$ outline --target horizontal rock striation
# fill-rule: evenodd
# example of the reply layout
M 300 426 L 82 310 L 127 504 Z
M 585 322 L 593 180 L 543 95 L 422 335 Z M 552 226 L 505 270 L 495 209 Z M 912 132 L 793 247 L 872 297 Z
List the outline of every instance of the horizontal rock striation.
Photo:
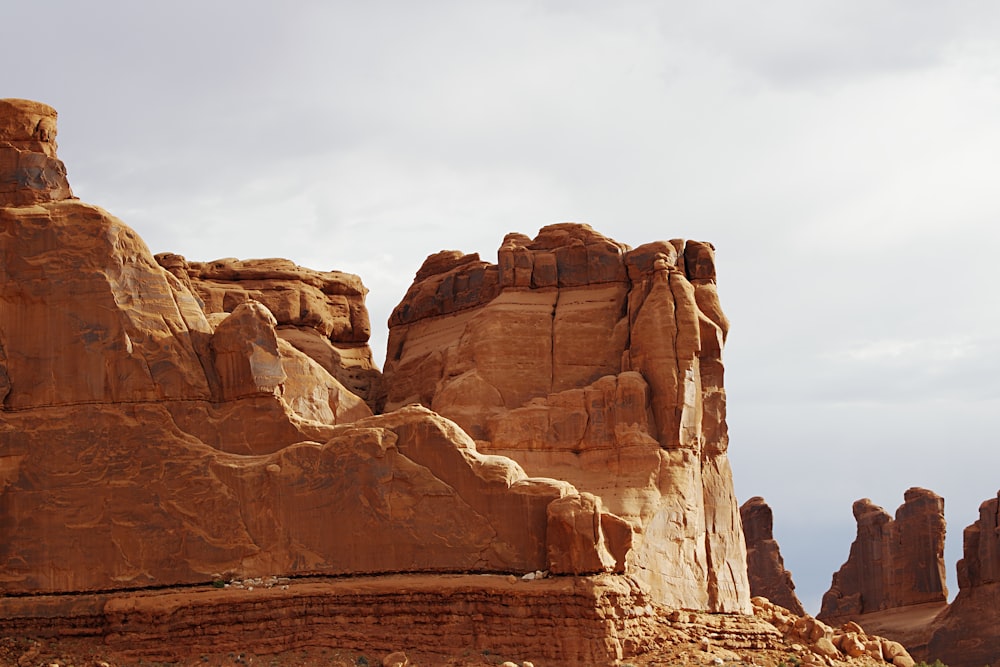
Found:
M 19 635 L 45 626 L 39 620 L 49 619 L 47 636 L 92 636 L 133 665 L 143 661 L 189 661 L 205 653 L 248 652 L 267 654 L 321 647 L 356 650 L 360 654 L 385 654 L 403 648 L 429 657 L 468 654 L 519 656 L 546 664 L 573 665 L 608 665 L 648 648 L 654 622 L 640 593 L 619 578 L 554 578 L 525 582 L 498 576 L 450 576 L 395 575 L 334 580 L 295 580 L 283 585 L 153 592 L 10 600 L 0 621 L 0 634 Z
M 719 611 L 748 611 L 745 550 L 727 455 L 728 440 L 721 354 L 729 324 L 718 303 L 712 246 L 692 241 L 655 242 L 631 249 L 581 224 L 547 225 L 534 239 L 510 233 L 501 245 L 496 266 L 450 250 L 429 257 L 390 319 L 390 340 L 385 370 L 386 410 L 418 402 L 455 421 L 476 440 L 480 451 L 512 457 L 531 475 L 563 479 L 599 500 L 603 509 L 599 537 L 626 547 L 626 563 L 613 565 L 637 577 L 666 604 Z

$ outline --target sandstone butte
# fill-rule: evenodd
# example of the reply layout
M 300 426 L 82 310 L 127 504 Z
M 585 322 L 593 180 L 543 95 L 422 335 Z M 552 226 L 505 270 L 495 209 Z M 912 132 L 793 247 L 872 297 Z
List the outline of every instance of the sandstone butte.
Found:
M 300 646 L 342 646 L 387 652 L 407 642 L 429 652 L 496 648 L 562 665 L 614 664 L 653 646 L 698 641 L 695 661 L 741 659 L 740 650 L 827 664 L 914 664 L 900 644 L 866 635 L 856 625 L 837 629 L 750 597 L 744 540 L 729 465 L 721 354 L 728 327 L 716 293 L 713 247 L 694 241 L 657 242 L 631 249 L 577 223 L 544 227 L 535 239 L 512 233 L 503 241 L 497 266 L 451 251 L 429 257 L 390 321 L 390 348 L 384 375 L 372 364 L 364 287 L 355 275 L 308 270 L 283 260 L 189 262 L 175 254 L 152 255 L 138 235 L 115 216 L 74 198 L 56 151 L 56 112 L 38 102 L 0 99 L 0 590 L 2 650 L 13 636 L 91 637 L 130 659 L 190 659 L 199 651 L 247 648 L 272 654 Z M 31 648 L 16 660 L 29 665 L 39 654 Z
M 747 546 L 748 574 L 752 595 L 766 598 L 773 603 L 781 606 L 800 616 L 806 614 L 795 592 L 791 574 L 785 569 L 779 546 L 773 535 L 773 514 L 771 508 L 762 497 L 756 496 L 746 501 L 740 508 L 741 517 Z
M 824 594 L 820 618 L 834 619 L 913 605 L 946 603 L 947 595 L 944 559 L 945 525 L 943 498 L 926 489 L 912 488 L 905 491 L 903 504 L 898 508 L 894 519 L 883 509 L 866 498 L 854 502 L 853 513 L 857 523 L 857 536 L 851 547 L 848 560 L 833 577 L 831 588 Z

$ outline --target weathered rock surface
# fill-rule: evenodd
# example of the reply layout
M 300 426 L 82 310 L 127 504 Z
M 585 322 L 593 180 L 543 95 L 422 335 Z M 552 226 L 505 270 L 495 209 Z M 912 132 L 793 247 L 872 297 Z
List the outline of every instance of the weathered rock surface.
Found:
M 848 560 L 834 576 L 831 588 L 824 594 L 820 618 L 830 621 L 855 618 L 862 614 L 905 606 L 947 601 L 947 591 L 943 555 L 945 534 L 944 499 L 927 489 L 911 488 L 904 493 L 904 504 L 898 508 L 894 519 L 884 510 L 865 499 L 855 502 L 853 510 L 857 525 L 857 536 L 851 548 Z
M 136 233 L 107 212 L 64 196 L 61 182 L 31 181 L 34 199 L 27 202 L 16 192 L 0 208 L 0 586 L 7 595 L 109 590 L 206 582 L 215 576 L 481 571 L 520 572 L 557 568 L 570 574 L 588 566 L 595 526 L 611 531 L 600 557 L 623 556 L 627 546 L 619 526 L 565 481 L 531 478 L 510 458 L 480 454 L 468 436 L 449 421 L 423 408 L 411 407 L 378 417 L 319 363 L 279 336 L 281 322 L 366 349 L 368 326 L 360 280 L 341 274 L 319 274 L 278 261 L 222 262 L 191 274 L 175 261 L 173 274 L 157 263 Z M 6 105 L 4 128 L 45 127 L 43 151 L 54 161 L 54 113 L 27 103 Z M 550 503 L 564 498 L 573 512 L 549 514 Z M 549 523 L 571 517 L 547 540 Z M 0 144 L 4 161 L 22 148 Z M 200 279 L 215 283 L 202 285 L 201 299 L 190 290 Z M 237 286 L 212 287 L 235 279 Z
M 38 102 L 16 99 L 0 99 L 0 206 L 18 206 L 72 198 L 73 194 L 66 178 L 66 169 L 56 155 L 57 145 L 55 141 L 57 113 L 52 107 Z
M 796 595 L 791 573 L 785 569 L 779 546 L 773 535 L 773 514 L 771 509 L 762 497 L 756 496 L 746 501 L 740 508 L 741 517 L 747 548 L 748 575 L 751 592 L 755 597 L 762 597 L 777 605 L 781 606 L 800 616 L 806 613 Z
M 797 659 L 788 661 L 792 664 L 821 665 L 837 664 L 841 661 L 857 661 L 863 664 L 890 664 L 896 667 L 913 667 L 915 663 L 906 648 L 898 642 L 868 633 L 857 623 L 848 622 L 838 627 L 831 627 L 813 616 L 791 614 L 787 608 L 773 604 L 766 599 L 754 596 L 753 600 L 754 614 L 774 626 L 785 640 L 799 649 Z
M 478 256 L 446 251 L 428 258 L 390 320 L 390 338 L 384 378 L 387 411 L 415 402 L 452 419 L 477 440 L 480 451 L 512 457 L 532 475 L 562 479 L 598 499 L 607 512 L 600 523 L 611 554 L 625 552 L 624 564 L 616 556 L 614 567 L 634 575 L 664 604 L 719 611 L 748 611 L 749 601 L 744 544 L 726 451 L 728 446 L 721 353 L 728 326 L 718 302 L 712 246 L 692 241 L 654 242 L 632 250 L 578 223 L 545 226 L 534 240 L 520 234 L 508 234 L 499 250 L 497 266 L 481 261 Z
M 985 501 L 979 506 L 979 518 L 964 530 L 963 558 L 957 563 L 959 592 L 946 611 L 934 621 L 928 646 L 928 655 L 939 658 L 951 667 L 981 667 L 985 665 L 1000 666 L 1000 491 L 996 497 Z
M 128 593 L 110 592 L 71 596 L 36 596 L 7 600 L 0 622 L 0 636 L 22 637 L 35 631 L 37 639 L 17 644 L 0 641 L 0 660 L 24 664 L 136 664 L 147 660 L 197 664 L 258 663 L 286 665 L 318 664 L 343 666 L 363 664 L 359 656 L 399 656 L 404 653 L 413 664 L 474 667 L 503 664 L 596 666 L 630 664 L 641 666 L 680 665 L 758 665 L 768 667 L 793 664 L 830 667 L 912 667 L 914 661 L 900 644 L 868 633 L 854 622 L 834 629 L 813 618 L 796 616 L 760 597 L 753 600 L 752 614 L 710 614 L 667 608 L 653 602 L 623 576 L 551 577 L 529 580 L 493 575 L 407 575 L 298 579 L 267 577 L 228 583 L 224 588 L 197 587 Z M 90 662 L 70 657 L 82 638 L 88 641 Z
M 298 266 L 288 260 L 278 259 L 241 260 L 223 259 L 207 262 L 189 262 L 176 253 L 156 254 L 156 261 L 182 282 L 199 300 L 206 313 L 231 313 L 241 304 L 253 301 L 263 304 L 276 319 L 277 335 L 314 360 L 345 387 L 374 407 L 381 391 L 380 375 L 368 344 L 371 331 L 364 300 L 367 290 L 357 276 L 336 271 L 322 272 Z

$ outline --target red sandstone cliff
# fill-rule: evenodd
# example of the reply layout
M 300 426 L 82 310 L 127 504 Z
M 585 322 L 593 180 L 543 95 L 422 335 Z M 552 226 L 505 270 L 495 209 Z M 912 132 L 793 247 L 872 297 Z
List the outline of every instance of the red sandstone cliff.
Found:
M 772 510 L 762 497 L 757 496 L 749 499 L 740 508 L 741 517 L 747 546 L 748 576 L 752 595 L 766 598 L 773 603 L 782 606 L 800 616 L 806 614 L 794 591 L 795 587 L 790 572 L 784 568 L 784 564 L 777 541 L 773 538 L 773 517 Z
M 933 622 L 927 653 L 945 662 L 951 667 L 965 667 L 1000 666 L 1000 491 L 996 497 L 985 501 L 979 506 L 979 518 L 964 530 L 963 558 L 957 563 L 959 592 L 946 611 Z
M 718 304 L 712 246 L 692 241 L 655 242 L 632 250 L 579 223 L 545 226 L 535 239 L 509 233 L 499 250 L 497 266 L 454 251 L 429 257 L 391 318 L 385 377 L 387 411 L 416 401 L 455 421 L 476 440 L 480 451 L 516 459 L 529 474 L 563 479 L 596 498 L 606 511 L 594 533 L 627 555 L 613 566 L 639 578 L 663 603 L 719 611 L 746 611 L 749 603 L 745 550 L 726 450 L 728 445 L 721 354 L 728 323 Z

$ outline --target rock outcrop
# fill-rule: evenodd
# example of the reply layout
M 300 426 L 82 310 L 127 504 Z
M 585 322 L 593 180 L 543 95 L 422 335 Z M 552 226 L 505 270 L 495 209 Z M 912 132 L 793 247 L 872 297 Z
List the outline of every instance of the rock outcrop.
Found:
M 0 592 L 20 595 L 124 589 L 202 583 L 220 576 L 486 571 L 519 573 L 555 568 L 571 573 L 624 559 L 626 544 L 595 498 L 582 496 L 567 481 L 529 478 L 514 460 L 479 453 L 471 439 L 453 423 L 423 408 L 411 407 L 374 418 L 367 404 L 317 361 L 280 335 L 281 325 L 321 341 L 316 345 L 350 344 L 364 358 L 368 331 L 363 285 L 353 276 L 312 272 L 281 261 L 219 262 L 207 267 L 168 260 L 158 263 L 135 232 L 104 210 L 72 198 L 55 154 L 55 111 L 32 102 L 1 102 L 0 164 L 5 166 L 0 216 Z M 610 525 L 604 545 L 594 541 L 594 525 Z
M 187 262 L 183 256 L 171 253 L 162 253 L 155 256 L 158 263 L 181 281 L 197 299 L 208 315 L 230 313 L 241 304 L 252 301 L 262 303 L 275 318 L 277 335 L 320 365 L 341 384 L 374 408 L 381 389 L 381 374 L 373 360 L 368 343 L 371 331 L 368 314 L 364 301 L 367 291 L 358 276 L 336 271 L 321 272 L 298 266 L 285 259 L 242 260 L 224 259 L 207 262 Z
M 18 206 L 73 198 L 66 176 L 66 169 L 56 155 L 57 145 L 55 141 L 57 113 L 52 107 L 38 102 L 16 99 L 1 99 L 0 104 L 0 206 Z
M 943 603 L 948 599 L 943 555 L 945 534 L 944 499 L 927 489 L 911 488 L 904 493 L 904 504 L 898 508 L 894 519 L 884 510 L 865 499 L 855 501 L 853 511 L 857 524 L 857 536 L 851 547 L 848 560 L 833 577 L 831 588 L 825 593 L 819 617 L 828 620 L 855 618 L 863 614 L 895 608 L 930 603 Z
M 838 627 L 831 627 L 813 616 L 791 614 L 787 608 L 773 604 L 767 599 L 755 596 L 753 600 L 754 614 L 775 627 L 787 642 L 792 642 L 799 655 L 785 664 L 824 665 L 833 665 L 843 661 L 857 661 L 863 664 L 890 664 L 896 667 L 914 667 L 915 662 L 905 647 L 898 642 L 868 633 L 857 623 L 848 622 Z
M 746 501 L 740 508 L 742 522 L 747 548 L 748 577 L 752 596 L 765 598 L 774 604 L 782 606 L 797 615 L 802 616 L 806 613 L 795 593 L 795 586 L 790 572 L 785 569 L 779 546 L 773 535 L 773 517 L 772 510 L 762 497 L 756 496 Z
M 1000 491 L 996 497 L 985 501 L 979 506 L 979 518 L 964 530 L 963 557 L 957 564 L 959 592 L 946 611 L 934 621 L 928 646 L 928 654 L 942 660 L 951 667 L 965 667 L 1000 666 Z
M 695 241 L 654 242 L 632 250 L 580 224 L 552 225 L 533 239 L 509 234 L 494 265 L 451 251 L 429 257 L 391 321 L 388 373 L 381 378 L 371 359 L 364 287 L 355 275 L 309 270 L 280 259 L 189 262 L 177 254 L 152 255 L 136 233 L 110 213 L 74 198 L 55 148 L 55 110 L 32 101 L 0 100 L 0 631 L 0 660 L 30 635 L 94 640 L 130 663 L 147 659 L 191 660 L 196 653 L 248 647 L 268 654 L 301 645 L 372 649 L 397 656 L 401 641 L 431 654 L 471 648 L 541 656 L 555 664 L 612 664 L 660 645 L 671 647 L 670 661 L 750 661 L 761 650 L 773 664 L 790 655 L 803 664 L 912 666 L 905 652 L 850 625 L 838 630 L 749 596 L 745 546 L 729 468 L 721 353 L 728 327 L 716 293 L 713 248 Z M 36 643 L 15 657 L 19 665 L 39 662 Z M 979 581 L 984 568 L 969 561 L 966 579 Z
M 0 640 L 0 661 L 4 664 L 135 664 L 151 662 L 223 664 L 256 664 L 255 657 L 288 652 L 281 664 L 372 665 L 365 656 L 398 655 L 401 648 L 419 665 L 554 665 L 579 666 L 632 664 L 665 665 L 800 665 L 811 667 L 913 667 L 914 662 L 901 644 L 867 632 L 853 622 L 835 629 L 809 616 L 800 617 L 761 598 L 753 598 L 752 614 L 711 614 L 663 607 L 648 599 L 625 576 L 517 578 L 493 575 L 406 575 L 297 579 L 273 577 L 227 582 L 211 587 L 8 599 L 0 620 L 0 636 L 17 639 L 34 634 L 36 640 Z M 79 639 L 89 640 L 88 661 L 79 659 Z
M 499 250 L 497 266 L 480 260 L 478 256 L 448 251 L 429 257 L 390 319 L 389 347 L 384 376 L 387 410 L 418 402 L 455 421 L 476 440 L 480 451 L 514 458 L 531 475 L 564 479 L 601 502 L 601 521 L 593 528 L 595 541 L 607 544 L 614 560 L 598 553 L 594 563 L 631 573 L 664 604 L 718 611 L 745 611 L 750 609 L 744 543 L 730 472 L 721 353 L 729 325 L 717 299 L 713 247 L 694 241 L 655 242 L 631 249 L 577 223 L 544 227 L 534 240 L 520 234 L 508 234 Z

